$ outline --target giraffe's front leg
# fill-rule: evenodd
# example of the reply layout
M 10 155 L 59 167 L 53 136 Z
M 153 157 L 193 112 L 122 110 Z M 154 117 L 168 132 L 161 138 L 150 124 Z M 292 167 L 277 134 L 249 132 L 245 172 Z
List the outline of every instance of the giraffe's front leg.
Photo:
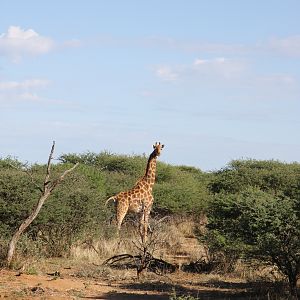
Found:
M 139 228 L 139 232 L 142 240 L 142 243 L 144 243 L 144 229 L 145 217 L 144 210 L 143 210 L 140 216 Z
M 144 238 L 143 243 L 146 243 L 147 241 L 147 234 L 149 223 L 149 219 L 150 211 L 148 211 L 144 213 L 144 220 L 143 235 Z
M 147 242 L 147 232 L 149 224 L 149 221 L 150 209 L 145 208 L 141 216 L 140 225 L 140 232 L 143 244 Z

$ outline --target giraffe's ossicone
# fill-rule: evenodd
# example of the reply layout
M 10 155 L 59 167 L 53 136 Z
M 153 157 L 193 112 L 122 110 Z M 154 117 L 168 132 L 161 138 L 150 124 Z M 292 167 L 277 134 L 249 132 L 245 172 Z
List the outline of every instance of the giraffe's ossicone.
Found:
M 115 203 L 116 211 L 116 218 L 118 230 L 120 230 L 122 222 L 124 218 L 128 212 L 132 212 L 140 215 L 140 227 L 143 240 L 144 242 L 147 238 L 147 232 L 149 217 L 152 208 L 154 197 L 153 199 L 152 189 L 155 182 L 156 167 L 157 157 L 160 155 L 161 151 L 164 147 L 164 145 L 156 142 L 153 146 L 154 150 L 150 155 L 147 164 L 146 170 L 144 175 L 140 178 L 132 189 L 118 193 L 118 194 L 111 197 L 106 201 L 106 205 L 112 199 Z

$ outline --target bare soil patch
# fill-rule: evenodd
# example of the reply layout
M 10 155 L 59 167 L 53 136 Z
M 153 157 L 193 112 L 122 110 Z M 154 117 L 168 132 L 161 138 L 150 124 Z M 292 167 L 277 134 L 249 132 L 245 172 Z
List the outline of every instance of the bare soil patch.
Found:
M 131 299 L 168 300 L 175 291 L 177 295 L 191 295 L 200 299 L 255 299 L 266 299 L 266 284 L 264 286 L 260 296 L 260 286 L 247 283 L 240 279 L 223 279 L 218 276 L 185 273 L 181 271 L 176 272 L 167 276 L 158 276 L 151 273 L 145 273 L 143 279 L 139 281 L 136 280 L 136 272 L 133 270 L 97 270 L 97 266 L 90 264 L 75 265 L 70 267 L 69 261 L 65 266 L 63 260 L 58 263 L 46 264 L 43 268 L 44 270 L 31 275 L 19 271 L 15 271 L 4 269 L 0 270 L 0 298 L 7 299 L 59 299 L 108 299 L 112 300 Z

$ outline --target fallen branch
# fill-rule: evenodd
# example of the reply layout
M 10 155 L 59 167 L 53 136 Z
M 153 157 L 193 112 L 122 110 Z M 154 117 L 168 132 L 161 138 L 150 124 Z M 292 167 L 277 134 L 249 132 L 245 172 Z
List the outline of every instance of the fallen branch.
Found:
M 168 273 L 174 273 L 178 268 L 178 266 L 170 263 L 164 260 L 155 258 L 149 252 L 145 255 L 138 255 L 124 254 L 116 255 L 106 260 L 102 265 L 117 269 L 137 269 L 138 274 L 146 267 L 147 270 L 156 274 L 161 275 Z

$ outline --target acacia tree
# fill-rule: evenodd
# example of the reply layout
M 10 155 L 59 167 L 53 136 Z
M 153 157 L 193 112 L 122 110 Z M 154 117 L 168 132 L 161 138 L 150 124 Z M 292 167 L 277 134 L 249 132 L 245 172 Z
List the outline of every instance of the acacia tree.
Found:
M 209 223 L 209 239 L 211 245 L 228 253 L 250 257 L 255 257 L 275 264 L 278 268 L 288 279 L 290 286 L 291 293 L 296 296 L 296 286 L 297 280 L 300 276 L 300 163 L 289 164 L 273 161 L 239 160 L 232 162 L 225 168 L 214 174 L 214 179 L 210 185 L 210 189 L 214 196 L 208 211 Z
M 249 258 L 254 257 L 273 264 L 287 277 L 292 295 L 297 295 L 296 285 L 297 281 L 300 276 L 300 222 L 297 201 L 286 197 L 275 197 L 258 189 L 252 188 L 248 188 L 239 194 L 220 194 L 212 201 L 209 211 L 209 222 L 210 238 L 218 245 L 220 249 L 226 249 L 227 252 L 233 251 L 235 254 L 239 254 Z
M 45 177 L 42 188 L 36 183 L 30 173 L 25 169 L 24 171 L 30 176 L 35 187 L 39 190 L 41 194 L 39 198 L 35 207 L 31 213 L 21 224 L 14 234 L 9 244 L 6 261 L 8 266 L 10 266 L 12 261 L 13 256 L 15 251 L 16 245 L 21 235 L 34 220 L 39 213 L 44 203 L 51 193 L 58 185 L 58 184 L 62 182 L 66 175 L 75 169 L 78 165 L 78 162 L 72 167 L 64 172 L 57 178 L 53 180 L 51 178 L 51 163 L 53 156 L 55 146 L 55 142 L 53 141 L 47 164 Z

